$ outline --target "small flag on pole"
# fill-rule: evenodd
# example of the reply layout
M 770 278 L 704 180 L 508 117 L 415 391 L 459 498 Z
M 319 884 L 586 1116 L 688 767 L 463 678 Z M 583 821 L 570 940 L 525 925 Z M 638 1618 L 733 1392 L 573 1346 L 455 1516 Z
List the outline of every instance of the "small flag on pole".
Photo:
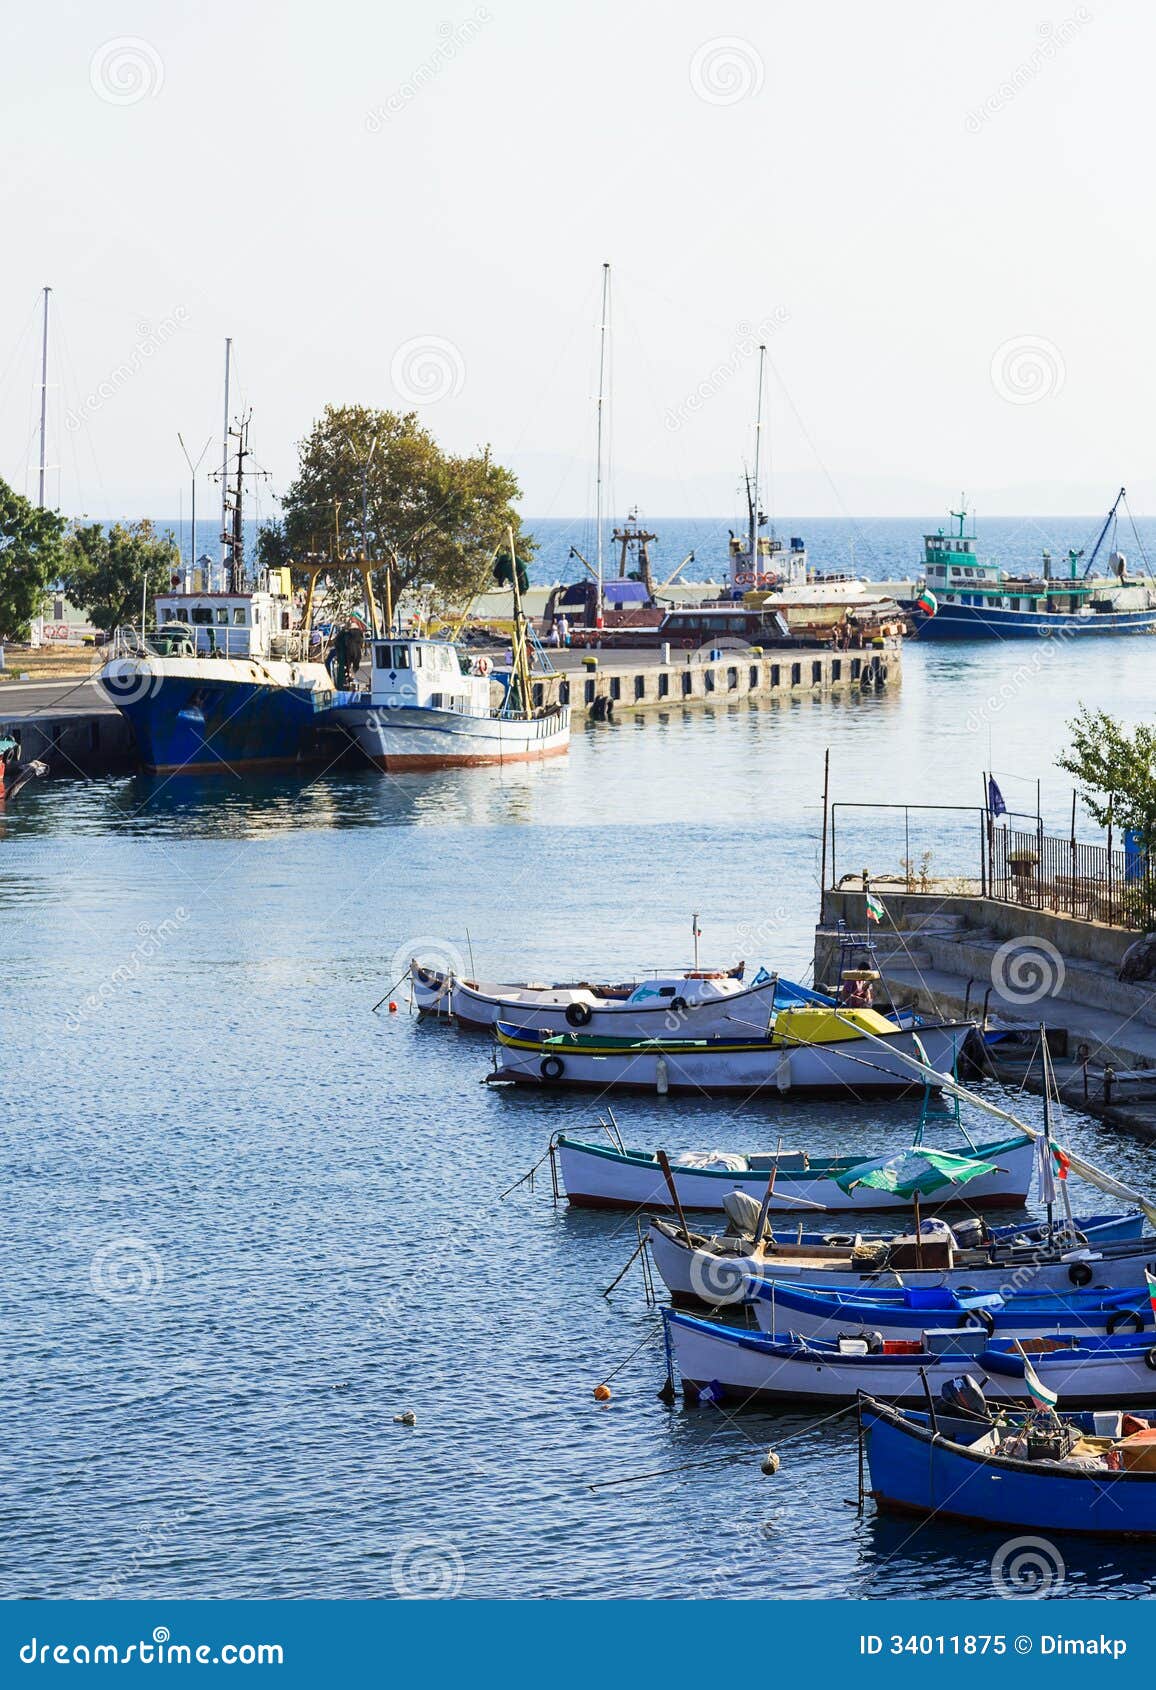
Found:
M 929 617 L 934 617 L 938 609 L 938 602 L 933 592 L 925 586 L 916 598 L 915 603 L 916 608 Z
M 1156 1279 L 1146 1268 L 1145 1273 L 1150 1302 L 1152 1307 L 1154 1318 L 1156 1318 Z
M 1059 1146 L 1052 1144 L 1052 1156 L 1056 1165 L 1057 1175 L 1060 1180 L 1067 1179 L 1071 1165 L 1070 1158 Z
M 1025 1384 L 1029 1397 L 1036 1406 L 1043 1409 L 1054 1409 L 1058 1400 L 1058 1394 L 1040 1380 L 1021 1344 L 1017 1342 L 1017 1346 L 1023 1359 Z
M 884 907 L 881 901 L 874 893 L 868 892 L 866 900 L 866 917 L 868 921 L 878 924 L 883 921 L 885 913 Z
M 993 817 L 998 817 L 1007 814 L 1007 807 L 1000 789 L 994 778 L 989 775 L 988 784 L 988 790 L 989 808 Z

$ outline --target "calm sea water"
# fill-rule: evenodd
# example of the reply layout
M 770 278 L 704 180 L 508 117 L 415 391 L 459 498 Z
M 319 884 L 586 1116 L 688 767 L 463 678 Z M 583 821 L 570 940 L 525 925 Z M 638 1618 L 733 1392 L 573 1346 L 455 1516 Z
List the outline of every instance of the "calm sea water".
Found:
M 1012 792 L 1066 823 L 1067 786 L 1049 767 L 1079 698 L 1138 716 L 1150 710 L 1152 644 L 1096 642 L 1023 674 L 1024 648 L 911 648 L 902 690 L 881 697 L 709 710 L 578 728 L 570 757 L 539 770 L 250 782 L 119 779 L 33 788 L 0 822 L 6 1075 L 0 1215 L 4 1445 L 0 1511 L 0 1596 L 391 1596 L 448 1585 L 466 1596 L 986 1596 L 1003 1534 L 889 1524 L 855 1514 L 855 1437 L 845 1421 L 662 1406 L 658 1325 L 634 1269 L 610 1301 L 601 1295 L 635 1246 L 633 1222 L 553 1208 L 546 1179 L 501 1196 L 543 1153 L 553 1129 L 582 1130 L 591 1104 L 487 1090 L 487 1042 L 415 1021 L 395 980 L 415 947 L 509 978 L 688 961 L 690 911 L 700 911 L 707 960 L 750 959 L 805 973 L 817 903 L 822 749 L 830 745 L 837 798 L 969 802 L 990 759 Z M 841 1108 L 777 1100 L 751 1108 L 641 1099 L 618 1110 L 627 1139 L 642 1146 L 759 1148 L 779 1138 L 830 1151 L 900 1147 L 916 1118 L 910 1105 Z M 1151 1551 L 1063 1542 L 1070 1594 L 1147 1594 L 1156 1575 Z M 1151 1186 L 1152 1152 L 1075 1118 L 1071 1140 Z M 897 867 L 904 837 L 894 820 L 864 817 L 845 866 Z M 757 1471 L 768 1444 L 784 1455 L 777 1479 Z M 590 1490 L 611 1476 L 658 1473 L 629 1487 Z M 615 1369 L 612 1402 L 598 1406 L 591 1387 Z M 392 986 L 401 1012 L 372 1013 Z M 916 822 L 917 844 L 938 845 L 930 824 Z

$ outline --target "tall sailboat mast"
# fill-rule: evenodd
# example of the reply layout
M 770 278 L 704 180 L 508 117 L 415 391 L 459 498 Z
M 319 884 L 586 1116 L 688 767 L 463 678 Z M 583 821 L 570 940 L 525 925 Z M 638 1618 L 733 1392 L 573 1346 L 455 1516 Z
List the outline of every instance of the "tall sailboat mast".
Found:
M 231 355 L 232 339 L 226 337 L 225 348 L 224 404 L 221 481 L 222 495 L 221 524 L 221 552 L 220 563 L 224 566 L 231 552 L 231 541 L 229 533 L 229 496 L 228 492 L 229 470 L 229 422 Z
M 43 288 L 43 312 L 40 419 L 39 432 L 39 507 L 43 509 L 45 505 L 47 426 L 47 415 L 49 316 L 50 285 Z
M 610 266 L 608 262 L 603 265 L 597 413 L 596 444 L 596 627 L 603 627 L 603 573 L 604 567 L 603 534 L 604 512 L 603 485 L 603 450 L 606 352 L 610 278 Z
M 764 344 L 759 346 L 758 380 L 753 481 L 753 497 L 748 491 L 749 523 L 749 565 L 753 586 L 758 587 L 759 567 L 759 531 L 760 476 L 763 415 L 764 373 L 766 349 Z

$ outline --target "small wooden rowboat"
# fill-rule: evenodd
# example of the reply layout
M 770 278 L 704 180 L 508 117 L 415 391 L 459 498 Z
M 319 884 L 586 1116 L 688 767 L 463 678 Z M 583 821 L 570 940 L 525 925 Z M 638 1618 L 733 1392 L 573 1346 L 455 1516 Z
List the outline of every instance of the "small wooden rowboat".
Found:
M 1023 1350 L 1034 1373 L 1061 1406 L 1106 1408 L 1148 1403 L 1156 1390 L 1156 1349 L 1151 1334 L 1006 1338 L 967 1328 L 927 1329 L 910 1341 L 839 1337 L 832 1340 L 804 1339 L 788 1334 L 772 1335 L 722 1324 L 669 1309 L 663 1311 L 668 1363 L 677 1366 L 686 1396 L 694 1399 L 706 1392 L 712 1399 L 741 1405 L 808 1400 L 852 1403 L 861 1392 L 890 1402 L 919 1403 L 965 1374 L 978 1377 L 989 1400 L 1020 1403 L 1028 1398 Z
M 751 1299 L 759 1330 L 772 1334 L 787 1331 L 800 1338 L 874 1334 L 886 1340 L 919 1338 L 927 1326 L 972 1328 L 1002 1337 L 1082 1333 L 1141 1333 L 1156 1326 L 1149 1297 L 1140 1289 L 1041 1291 L 984 1291 L 952 1287 L 826 1288 L 762 1280 L 752 1282 Z
M 946 1518 L 1043 1533 L 1058 1531 L 1126 1537 L 1156 1537 L 1156 1435 L 1150 1426 L 1114 1411 L 1024 1417 L 996 1427 L 989 1419 L 959 1418 L 946 1411 L 930 1414 L 905 1411 L 868 1395 L 860 1400 L 860 1420 L 872 1497 L 881 1511 Z
M 910 1210 L 912 1199 L 861 1185 L 847 1192 L 836 1181 L 869 1159 L 864 1155 L 833 1158 L 811 1157 L 804 1152 L 737 1155 L 715 1153 L 716 1167 L 704 1156 L 670 1157 L 670 1169 L 678 1199 L 684 1209 L 723 1210 L 725 1199 L 737 1189 L 761 1204 L 765 1198 L 768 1212 L 799 1214 L 800 1208 L 828 1212 Z M 620 1150 L 559 1136 L 555 1146 L 568 1203 L 580 1207 L 669 1209 L 674 1205 L 656 1154 L 639 1150 Z M 960 1188 L 950 1187 L 923 1200 L 924 1208 L 964 1203 L 972 1207 L 1023 1206 L 1030 1186 L 1035 1153 L 1032 1139 L 1019 1136 L 966 1149 L 967 1154 L 996 1165 L 993 1171 Z M 775 1181 L 768 1193 L 771 1173 Z
M 924 1065 L 939 1076 L 952 1073 L 974 1028 L 970 1022 L 928 1021 L 916 1030 L 889 1022 L 871 1010 L 807 1006 L 777 1015 L 770 1038 L 719 1037 L 631 1039 L 570 1033 L 544 1038 L 501 1020 L 497 1026 L 499 1045 L 492 1081 L 544 1086 L 708 1095 L 741 1094 L 751 1099 L 762 1093 L 803 1093 L 848 1096 L 903 1095 L 924 1085 Z
M 981 1291 L 1026 1287 L 1041 1291 L 1087 1287 L 1105 1290 L 1144 1288 L 1146 1271 L 1156 1275 L 1156 1237 L 1139 1235 L 1137 1216 L 1079 1219 L 1049 1244 L 1038 1228 L 992 1229 L 974 1218 L 951 1226 L 941 1219 L 923 1223 L 918 1244 L 912 1234 L 889 1239 L 857 1232 L 818 1234 L 787 1228 L 756 1249 L 750 1233 L 684 1234 L 678 1222 L 655 1217 L 647 1235 L 652 1262 L 676 1306 L 716 1307 L 749 1301 L 752 1280 L 775 1280 L 820 1287 L 908 1285 L 913 1287 L 968 1286 Z M 1118 1236 L 1122 1227 L 1131 1230 L 1131 1236 Z

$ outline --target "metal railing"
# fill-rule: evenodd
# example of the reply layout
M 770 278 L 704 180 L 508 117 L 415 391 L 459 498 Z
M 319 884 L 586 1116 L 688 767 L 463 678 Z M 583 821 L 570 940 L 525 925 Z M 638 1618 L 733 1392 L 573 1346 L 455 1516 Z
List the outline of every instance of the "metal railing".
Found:
M 872 884 L 883 895 L 889 887 L 907 892 L 976 894 L 996 901 L 1134 930 L 1156 929 L 1156 873 L 1147 855 L 1136 847 L 1084 843 L 1075 838 L 1047 834 L 1034 816 L 1029 829 L 1000 823 L 982 806 L 941 806 L 841 802 L 830 805 L 826 843 L 829 887 L 837 890 L 840 884 L 839 857 L 845 865 L 841 878 L 855 877 L 867 867 Z
M 319 656 L 322 643 L 320 633 L 307 634 L 302 630 L 277 631 L 265 637 L 263 630 L 222 624 L 188 624 L 163 623 L 158 626 L 142 628 L 132 625 L 118 627 L 101 650 L 102 659 L 132 657 L 213 657 L 238 659 L 306 661 L 312 653 Z M 254 633 L 258 636 L 258 650 L 252 650 Z

